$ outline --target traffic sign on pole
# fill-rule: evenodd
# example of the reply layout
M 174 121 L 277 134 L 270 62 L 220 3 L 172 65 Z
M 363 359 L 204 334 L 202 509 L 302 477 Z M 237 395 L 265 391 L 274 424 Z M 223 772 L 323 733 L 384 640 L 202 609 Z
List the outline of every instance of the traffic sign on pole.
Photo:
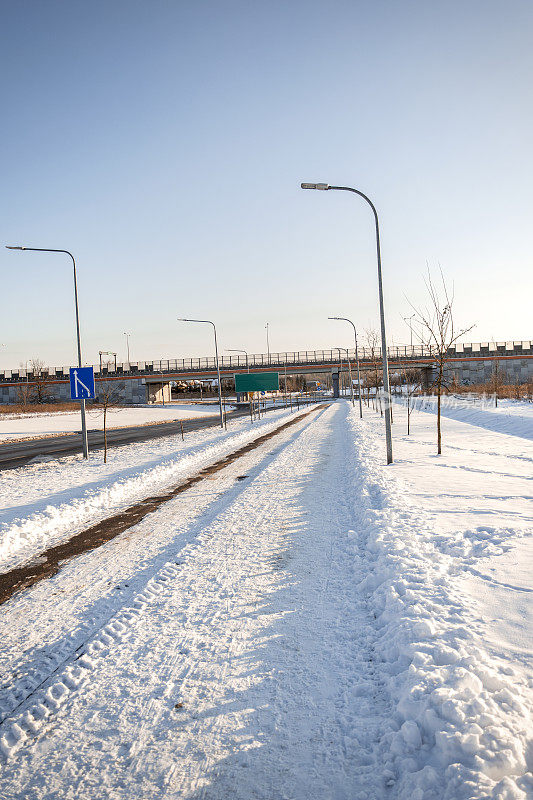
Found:
M 95 398 L 95 387 L 94 370 L 92 366 L 90 367 L 78 367 L 70 368 L 70 395 L 72 400 L 83 400 Z
M 269 372 L 267 373 L 243 373 L 234 375 L 236 392 L 241 393 L 255 391 L 279 391 L 279 373 L 275 372 Z

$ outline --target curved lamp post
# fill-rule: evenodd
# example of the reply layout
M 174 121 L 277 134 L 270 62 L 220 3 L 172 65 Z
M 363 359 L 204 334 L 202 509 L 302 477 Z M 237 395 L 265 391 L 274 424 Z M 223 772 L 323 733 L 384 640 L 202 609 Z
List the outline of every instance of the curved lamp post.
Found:
M 217 341 L 216 327 L 213 321 L 182 318 L 178 318 L 178 321 L 188 322 L 209 324 L 213 326 L 214 335 L 215 351 L 216 364 L 218 379 L 219 408 L 220 412 L 220 422 L 221 428 L 224 428 L 223 409 L 221 387 L 221 379 L 219 365 Z
M 352 326 L 354 331 L 355 343 L 355 354 L 357 370 L 357 375 L 359 390 L 359 402 L 360 418 L 363 419 L 362 406 L 361 391 L 360 370 L 360 366 L 358 356 L 358 352 L 357 335 L 355 325 L 351 320 L 347 318 L 335 317 L 328 317 L 328 319 L 333 320 L 338 320 L 345 321 L 349 322 Z
M 339 352 L 339 360 L 341 360 L 340 351 L 343 350 L 346 354 L 346 358 L 348 367 L 348 371 L 350 384 L 350 394 L 353 407 L 354 405 L 354 398 L 353 383 L 351 371 L 351 367 L 349 357 L 349 352 L 348 348 L 342 348 L 338 347 L 336 348 Z
M 77 338 L 78 364 L 79 368 L 82 368 L 82 361 L 80 335 L 78 301 L 76 266 L 74 256 L 69 251 L 62 249 L 39 248 L 20 246 L 6 246 L 7 249 L 16 250 L 44 252 L 59 253 L 63 253 L 69 256 L 72 260 L 73 266 L 74 288 L 75 305 L 76 327 Z M 85 409 L 85 399 L 80 400 L 82 435 L 83 456 L 86 460 L 88 457 L 88 444 Z
M 268 362 L 270 366 L 270 355 L 269 334 L 269 323 L 267 322 L 265 326 L 266 334 L 267 350 L 268 358 Z
M 127 350 L 127 355 L 128 369 L 130 369 L 130 352 L 129 339 L 132 334 L 129 332 L 123 332 L 123 334 L 126 338 Z
M 301 183 L 301 189 L 332 190 L 336 190 L 352 192 L 363 198 L 370 206 L 374 214 L 375 224 L 377 255 L 378 282 L 380 313 L 381 333 L 381 342 L 383 366 L 383 384 L 385 396 L 385 419 L 387 464 L 393 463 L 391 424 L 390 391 L 389 380 L 384 311 L 382 281 L 382 275 L 380 245 L 379 224 L 377 211 L 373 203 L 365 194 L 358 190 L 351 187 L 339 186 L 333 186 L 326 183 Z
M 248 353 L 246 350 L 242 349 L 232 349 L 226 348 L 226 352 L 233 352 L 244 353 L 246 357 L 246 364 L 248 374 L 250 372 L 248 358 Z
M 413 355 L 413 329 L 411 321 L 415 316 L 416 318 L 416 312 L 411 315 L 406 317 L 401 316 L 403 317 L 402 318 L 406 323 L 408 326 L 410 330 L 410 340 L 411 354 L 411 358 Z

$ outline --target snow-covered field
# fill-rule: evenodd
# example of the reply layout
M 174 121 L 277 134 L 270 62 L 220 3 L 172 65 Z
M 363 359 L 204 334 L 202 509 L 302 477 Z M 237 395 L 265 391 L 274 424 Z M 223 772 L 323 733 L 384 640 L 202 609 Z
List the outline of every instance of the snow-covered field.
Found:
M 522 401 L 500 400 L 497 408 L 491 399 L 469 398 L 465 396 L 443 396 L 442 401 L 442 415 L 450 419 L 454 419 L 501 433 L 505 433 L 533 440 L 533 403 Z M 437 399 L 433 396 L 427 397 L 421 396 L 411 398 L 412 407 L 430 412 L 436 413 Z M 396 398 L 397 402 L 407 402 L 406 398 Z
M 22 414 L 0 414 L 0 441 L 14 440 L 44 436 L 65 434 L 80 431 L 80 413 L 79 409 L 71 412 L 34 413 Z M 134 407 L 110 408 L 107 413 L 107 427 L 112 428 L 135 426 L 158 422 L 167 422 L 179 419 L 187 419 L 219 413 L 218 404 L 192 404 L 173 403 L 162 406 L 151 405 Z M 87 426 L 89 430 L 103 430 L 103 410 L 87 408 Z
M 533 442 L 512 432 L 500 433 L 472 421 L 444 418 L 444 455 L 435 456 L 434 413 L 414 412 L 411 437 L 405 435 L 405 408 L 395 405 L 394 466 L 385 467 L 382 419 L 366 408 L 363 423 L 347 401 L 341 401 L 309 417 L 171 501 L 108 544 L 67 563 L 55 578 L 40 583 L 0 607 L 3 629 L 0 694 L 1 798 L 113 798 L 186 798 L 190 800 L 386 800 L 525 800 L 533 795 L 533 696 L 531 616 Z M 61 516 L 42 506 L 60 502 L 50 493 L 54 478 L 68 493 L 64 513 L 78 501 L 84 509 L 77 526 L 104 516 L 106 501 L 83 507 L 87 488 L 97 497 L 137 475 L 140 483 L 116 502 L 150 494 L 243 443 L 252 426 L 244 422 L 228 436 L 204 431 L 180 464 L 177 443 L 168 444 L 168 454 L 154 452 L 166 441 L 119 449 L 108 472 L 93 460 L 95 487 L 84 482 L 82 465 L 74 460 L 26 467 L 1 476 L 17 475 L 21 494 L 10 484 L 10 513 L 33 519 L 44 545 L 48 514 L 51 537 L 61 536 Z M 289 417 L 280 410 L 265 418 L 263 430 Z

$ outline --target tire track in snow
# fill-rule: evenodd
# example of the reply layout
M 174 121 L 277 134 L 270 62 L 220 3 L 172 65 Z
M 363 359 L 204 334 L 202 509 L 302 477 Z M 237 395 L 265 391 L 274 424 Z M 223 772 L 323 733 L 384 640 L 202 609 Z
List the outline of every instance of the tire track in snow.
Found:
M 180 760 L 165 797 L 187 796 L 191 800 L 212 800 L 286 797 L 296 800 L 332 796 L 344 800 L 362 797 L 381 798 L 388 775 L 384 775 L 377 749 L 384 719 L 390 715 L 390 698 L 375 666 L 375 618 L 359 590 L 350 557 L 355 536 L 346 533 L 356 520 L 352 504 L 356 499 L 343 444 L 346 433 L 345 425 L 336 430 L 336 439 L 329 443 L 326 425 L 316 441 L 307 441 L 305 450 L 292 453 L 293 486 L 299 486 L 299 474 L 307 475 L 308 464 L 314 464 L 309 478 L 304 480 L 304 495 L 297 487 L 284 504 L 284 486 L 265 485 L 266 503 L 263 507 L 260 495 L 248 502 L 246 524 L 261 539 L 258 547 L 249 546 L 245 559 L 251 558 L 251 572 L 259 564 L 284 561 L 278 546 L 261 558 L 260 549 L 270 546 L 289 507 L 295 511 L 298 524 L 291 535 L 289 563 L 280 572 L 279 594 L 270 595 L 268 580 L 261 583 L 259 605 L 268 604 L 267 616 L 277 620 L 272 629 L 268 622 L 246 628 L 241 615 L 245 646 L 238 646 L 241 668 L 234 668 L 227 681 L 207 664 L 197 679 L 198 689 L 207 686 L 214 694 L 207 702 L 190 697 L 191 708 L 202 708 L 199 717 L 193 716 L 182 739 L 173 743 Z M 331 463 L 318 459 L 324 444 L 332 450 Z M 239 603 L 253 604 L 249 592 L 242 590 Z M 258 521 L 270 512 L 271 524 L 264 529 Z M 362 570 L 370 567 L 361 544 Z M 236 708 L 245 707 L 246 726 Z M 214 640 L 220 637 L 219 630 L 211 629 Z M 218 664 L 225 663 L 219 650 Z M 225 573 L 234 573 L 231 563 Z M 196 747 L 206 755 L 197 756 Z
M 62 543 L 52 546 L 27 563 L 0 574 L 0 604 L 8 600 L 17 592 L 29 587 L 40 580 L 51 577 L 59 571 L 63 563 L 90 550 L 101 546 L 138 523 L 146 516 L 156 510 L 162 505 L 210 475 L 223 469 L 249 451 L 255 449 L 268 440 L 282 431 L 298 423 L 298 421 L 313 412 L 307 411 L 251 441 L 206 467 L 179 484 L 162 493 L 150 496 L 132 505 L 84 530 Z
M 73 650 L 66 652 L 51 652 L 41 666 L 19 680 L 4 693 L 3 703 L 7 710 L 0 721 L 0 753 L 6 758 L 12 757 L 26 744 L 35 740 L 51 720 L 75 693 L 89 683 L 102 660 L 108 657 L 113 649 L 130 635 L 136 622 L 154 601 L 167 589 L 169 583 L 179 576 L 181 565 L 172 560 L 164 564 L 146 583 L 143 589 L 134 594 L 129 605 L 116 610 Z M 283 444 L 275 443 L 274 452 L 265 458 L 269 462 L 285 449 L 324 413 L 326 409 L 314 409 L 294 420 L 293 424 L 303 422 L 309 413 L 312 417 Z M 220 512 L 220 505 L 227 505 L 228 501 L 223 496 L 209 516 L 214 519 Z M 182 558 L 193 545 L 190 541 L 178 555 Z M 245 491 L 247 486 L 242 484 L 238 493 Z M 236 495 L 232 492 L 232 502 Z M 268 433 L 267 440 L 273 437 Z
M 40 660 L 46 662 L 48 666 L 38 664 L 32 671 L 32 676 L 27 678 L 29 691 L 33 691 L 40 682 L 43 674 L 52 674 L 63 663 L 79 649 L 87 639 L 103 626 L 113 616 L 118 606 L 131 601 L 136 591 L 129 585 L 134 582 L 134 577 L 124 580 L 121 575 L 114 580 L 124 586 L 114 586 L 122 592 L 116 599 L 108 597 L 103 610 L 80 627 L 72 634 L 68 634 L 68 641 L 63 642 L 61 646 L 49 649 Z M 224 505 L 228 502 L 227 497 L 234 497 L 245 488 L 241 483 L 237 487 L 233 483 L 228 495 L 227 488 L 217 495 L 213 507 L 209 506 L 201 512 L 201 518 L 207 525 Z M 175 555 L 175 547 L 172 542 L 152 559 L 160 565 L 164 562 L 164 554 L 166 550 L 169 559 L 173 560 Z M 14 662 L 11 667 L 12 671 L 16 673 L 28 673 L 27 658 L 26 663 Z M 10 684 L 4 680 L 0 688 L 0 723 L 6 710 L 2 706 L 2 693 L 9 689 Z M 257 448 L 250 448 L 246 446 L 241 458 Z M 150 575 L 151 566 L 142 570 L 143 576 Z M 307 414 L 303 414 L 292 422 L 300 422 L 304 420 Z M 229 466 L 232 462 L 240 459 L 230 459 L 225 466 Z M 278 432 L 287 427 L 284 425 L 279 427 Z M 272 434 L 268 433 L 266 437 L 267 442 Z M 124 592 L 123 587 L 128 588 L 129 592 Z M 258 439 L 265 440 L 265 434 Z M 311 413 L 317 413 L 316 407 Z M 256 465 L 250 469 L 257 470 Z M 264 458 L 259 464 L 265 463 Z M 242 448 L 234 452 L 241 452 Z M 137 537 L 140 535 L 137 528 Z M 218 461 L 215 466 L 222 462 Z M 112 579 L 109 584 L 113 583 Z

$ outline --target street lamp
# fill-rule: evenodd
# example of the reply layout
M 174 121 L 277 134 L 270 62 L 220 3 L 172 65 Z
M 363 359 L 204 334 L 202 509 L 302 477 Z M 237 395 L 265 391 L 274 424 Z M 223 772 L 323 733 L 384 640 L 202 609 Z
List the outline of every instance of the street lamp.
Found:
M 270 366 L 270 356 L 269 337 L 269 323 L 267 322 L 265 326 L 266 332 L 267 350 L 268 358 L 268 362 Z
M 363 419 L 362 406 L 361 389 L 360 370 L 360 366 L 358 356 L 358 349 L 356 328 L 354 323 L 350 319 L 346 318 L 334 317 L 328 317 L 328 319 L 333 320 L 338 320 L 345 321 L 349 322 L 352 326 L 354 331 L 355 343 L 355 353 L 357 369 L 357 373 L 359 398 L 359 402 L 360 418 Z
M 338 375 L 339 379 L 339 392 L 342 397 L 343 395 L 343 387 L 342 383 L 343 367 L 343 363 L 341 355 L 341 348 L 337 347 L 338 348 L 332 348 L 338 350 L 339 365 L 339 371 Z
M 124 334 L 126 338 L 127 350 L 127 357 L 128 369 L 130 366 L 130 354 L 129 339 L 132 334 L 128 332 L 123 332 L 123 336 Z
M 373 203 L 365 194 L 358 190 L 350 187 L 340 186 L 332 186 L 326 183 L 301 183 L 301 189 L 333 190 L 348 191 L 356 194 L 363 198 L 370 206 L 374 214 L 376 238 L 378 282 L 380 313 L 383 371 L 383 383 L 385 395 L 385 418 L 386 440 L 387 464 L 393 463 L 391 423 L 390 392 L 385 325 L 382 282 L 382 275 L 380 245 L 379 224 L 377 211 Z
M 410 316 L 406 317 L 402 317 L 408 326 L 410 330 L 410 338 L 411 356 L 413 356 L 412 347 L 413 349 L 413 330 L 411 320 L 416 316 L 416 312 Z
M 339 352 L 339 361 L 341 361 L 340 351 L 342 350 L 346 352 L 346 358 L 348 366 L 348 370 L 350 383 L 351 395 L 352 406 L 354 406 L 354 396 L 352 376 L 351 371 L 351 367 L 349 357 L 349 352 L 347 348 L 342 348 L 338 347 L 336 348 Z
M 218 379 L 219 408 L 220 412 L 220 422 L 221 428 L 224 428 L 223 409 L 222 402 L 221 383 L 221 379 L 219 365 L 218 352 L 216 328 L 214 322 L 207 320 L 203 320 L 182 318 L 178 318 L 178 321 L 208 324 L 213 325 L 215 350 L 216 364 Z
M 100 371 L 101 374 L 102 370 L 102 355 L 110 355 L 114 357 L 114 370 L 116 373 L 117 363 L 117 354 L 116 352 L 108 351 L 99 351 Z
M 6 246 L 7 249 L 16 250 L 44 252 L 59 253 L 63 253 L 69 256 L 72 260 L 73 266 L 74 288 L 75 307 L 77 342 L 78 358 L 78 367 L 82 368 L 81 342 L 80 339 L 79 318 L 78 301 L 77 282 L 76 265 L 74 257 L 69 251 L 61 249 L 39 248 L 20 246 Z M 83 398 L 80 402 L 82 436 L 83 458 L 88 459 L 88 443 L 85 410 L 85 401 Z
M 227 347 L 226 351 L 229 352 L 235 352 L 244 353 L 246 357 L 246 362 L 247 370 L 248 374 L 250 372 L 248 360 L 248 353 L 246 350 L 242 349 L 228 349 Z

